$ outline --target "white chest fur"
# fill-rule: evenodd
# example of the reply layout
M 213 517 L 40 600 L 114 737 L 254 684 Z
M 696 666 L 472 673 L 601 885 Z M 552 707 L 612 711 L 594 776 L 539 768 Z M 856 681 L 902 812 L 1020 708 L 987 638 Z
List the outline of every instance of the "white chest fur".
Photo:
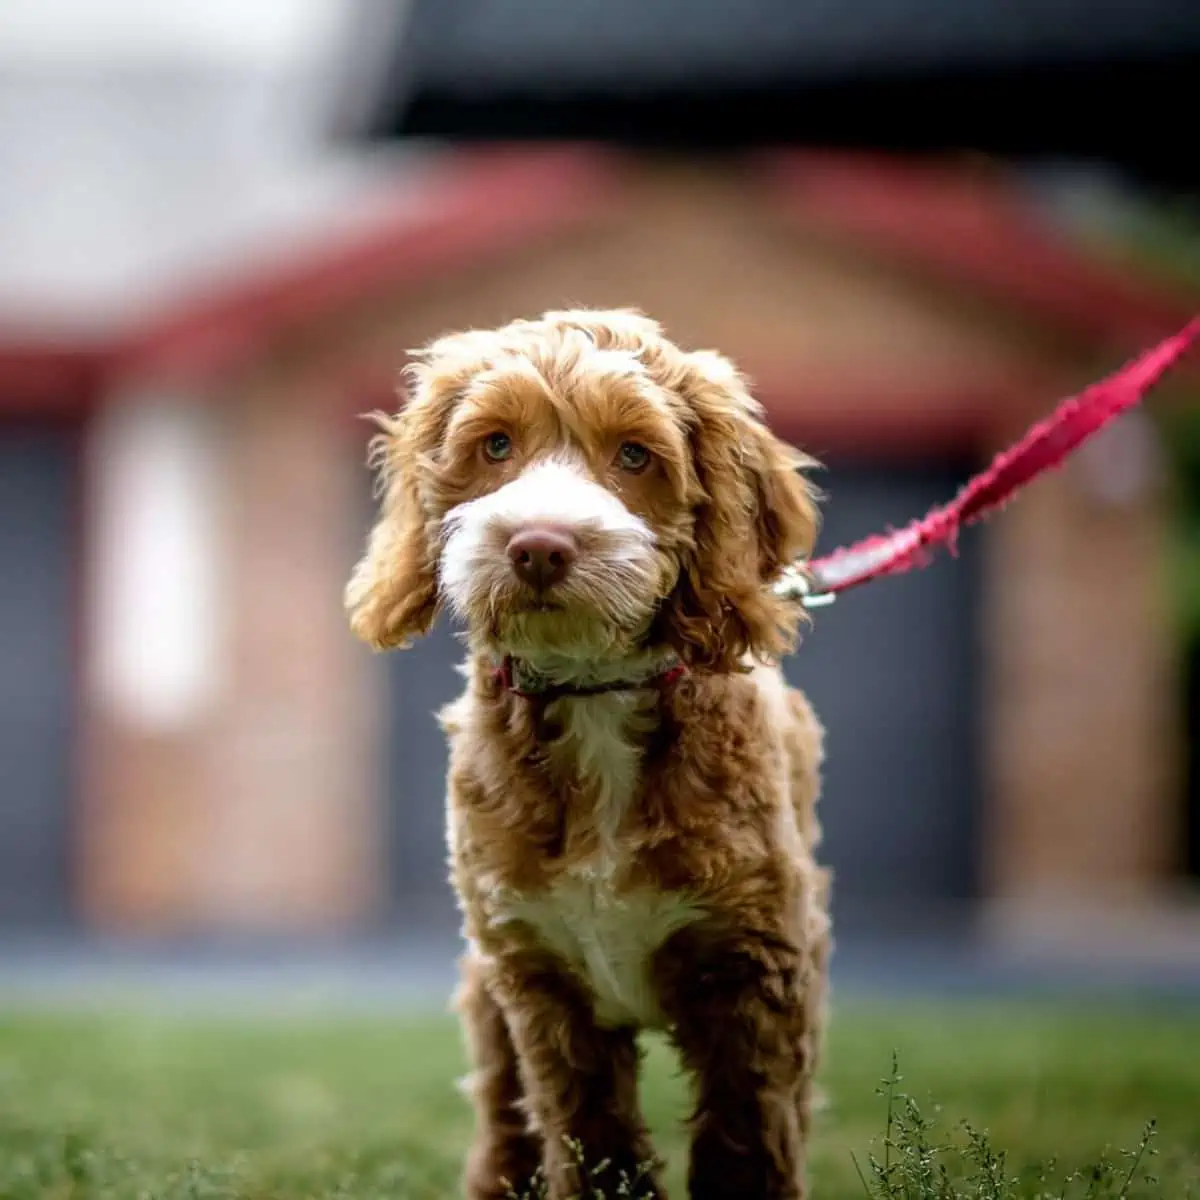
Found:
M 563 733 L 553 746 L 552 755 L 562 772 L 573 776 L 587 788 L 591 807 L 589 815 L 603 857 L 610 858 L 616 853 L 616 837 L 636 791 L 641 763 L 641 752 L 635 728 L 638 717 L 629 694 L 615 693 L 569 700 L 557 706 L 562 710 Z
M 581 874 L 566 877 L 542 896 L 514 899 L 504 906 L 504 917 L 530 925 L 547 948 L 565 960 L 586 983 L 591 992 L 598 1022 L 603 1025 L 634 1024 L 653 1028 L 663 1021 L 650 975 L 650 959 L 669 936 L 698 917 L 700 911 L 681 897 L 645 890 L 615 893 L 608 876 Z
M 659 893 L 647 888 L 621 889 L 615 885 L 628 868 L 629 841 L 620 835 L 637 791 L 641 757 L 638 722 L 647 720 L 630 695 L 617 693 L 570 701 L 563 706 L 563 733 L 552 751 L 562 766 L 587 785 L 588 813 L 575 814 L 593 825 L 594 853 L 543 893 L 528 897 L 511 897 L 500 906 L 499 920 L 518 920 L 532 928 L 546 947 L 569 963 L 591 990 L 597 1019 L 603 1024 L 634 1023 L 651 1027 L 660 1023 L 661 1016 L 650 977 L 650 959 L 669 936 L 698 917 L 699 911 L 682 896 Z

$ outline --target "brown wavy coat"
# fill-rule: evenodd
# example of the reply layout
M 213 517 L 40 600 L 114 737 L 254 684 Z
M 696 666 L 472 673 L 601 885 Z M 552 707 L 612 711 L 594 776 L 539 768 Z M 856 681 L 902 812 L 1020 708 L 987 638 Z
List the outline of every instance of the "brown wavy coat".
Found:
M 565 313 L 437 340 L 412 369 L 412 400 L 399 416 L 385 419 L 376 450 L 386 485 L 379 519 L 346 596 L 354 631 L 377 649 L 396 647 L 427 629 L 444 603 L 460 614 L 470 635 L 466 690 L 442 715 L 451 748 L 448 824 L 452 871 L 468 942 L 458 1003 L 469 1045 L 477 1129 L 465 1176 L 470 1200 L 518 1195 L 540 1168 L 553 1199 L 592 1192 L 585 1165 L 608 1164 L 593 1183 L 612 1196 L 621 1173 L 640 1181 L 633 1195 L 662 1195 L 637 1097 L 638 1029 L 667 1030 L 696 1084 L 689 1186 L 692 1198 L 784 1199 L 804 1196 L 804 1162 L 829 954 L 827 875 L 815 862 L 821 731 L 804 697 L 786 686 L 774 661 L 792 644 L 798 613 L 768 588 L 782 566 L 811 551 L 817 516 L 802 457 L 770 435 L 739 374 L 719 355 L 680 351 L 646 317 L 625 311 Z M 550 590 L 535 591 L 513 573 L 518 536 L 548 523 L 570 542 L 569 573 Z M 561 686 L 612 685 L 595 695 L 521 696 L 509 690 L 495 668 L 512 655 Z M 656 678 L 672 662 L 689 669 L 665 687 Z

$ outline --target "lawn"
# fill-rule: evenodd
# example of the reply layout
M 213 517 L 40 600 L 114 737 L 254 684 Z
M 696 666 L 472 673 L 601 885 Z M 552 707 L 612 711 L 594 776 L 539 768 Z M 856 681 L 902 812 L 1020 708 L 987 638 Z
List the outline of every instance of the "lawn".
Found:
M 412 1200 L 453 1196 L 469 1126 L 467 1110 L 453 1083 L 463 1067 L 456 1029 L 446 1018 L 329 1020 L 193 1019 L 0 1015 L 0 1200 L 138 1198 L 161 1200 Z M 871 1195 L 912 1198 L 1042 1196 L 1200 1197 L 1200 1015 L 1169 1011 L 1130 1013 L 962 1005 L 942 1007 L 839 1007 L 824 1080 L 831 1101 L 819 1124 L 813 1148 L 813 1192 L 820 1200 Z M 650 1045 L 644 1101 L 668 1163 L 672 1196 L 681 1197 L 684 1141 L 678 1126 L 687 1093 L 662 1045 Z M 956 1150 L 923 1152 L 902 1092 L 911 1096 Z M 903 1080 L 892 1089 L 892 1149 L 884 1149 L 889 1101 L 876 1092 L 896 1053 Z M 1007 1154 L 1002 1165 L 972 1146 L 964 1120 Z M 1157 1133 L 1137 1164 L 1119 1152 L 1136 1148 L 1150 1119 L 1157 1120 Z M 938 1190 L 938 1166 L 973 1179 L 955 1190 Z M 891 1184 L 873 1178 L 869 1158 L 890 1159 Z M 1042 1184 L 1039 1163 L 1058 1160 Z M 991 1179 L 1020 1176 L 1017 1187 Z M 1110 1168 L 1090 1170 L 1107 1155 Z

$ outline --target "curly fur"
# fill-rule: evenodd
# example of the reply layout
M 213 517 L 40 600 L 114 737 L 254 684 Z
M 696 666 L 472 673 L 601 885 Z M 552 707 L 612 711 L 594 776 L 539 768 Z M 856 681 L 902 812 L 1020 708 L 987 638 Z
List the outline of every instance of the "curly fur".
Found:
M 458 1006 L 468 1037 L 477 1128 L 465 1175 L 470 1200 L 504 1197 L 542 1167 L 553 1200 L 589 1191 L 563 1139 L 582 1145 L 585 1158 L 633 1176 L 654 1156 L 637 1104 L 637 1029 L 668 1030 L 696 1084 L 689 1190 L 692 1197 L 797 1198 L 804 1194 L 804 1159 L 829 957 L 828 875 L 816 862 L 821 729 L 803 696 L 785 685 L 776 660 L 793 645 L 799 613 L 768 586 L 783 566 L 811 552 L 818 517 L 805 457 L 771 435 L 741 375 L 719 354 L 680 350 L 645 316 L 624 310 L 567 312 L 437 339 L 409 367 L 410 401 L 398 416 L 382 418 L 373 451 L 383 486 L 380 516 L 346 592 L 352 629 L 376 649 L 397 648 L 428 629 L 442 606 L 451 606 L 468 628 L 467 689 L 441 716 L 451 748 L 448 797 L 451 864 L 468 942 Z M 550 521 L 571 531 L 580 552 L 566 579 L 538 603 L 508 564 L 504 546 L 526 524 Z M 504 655 L 527 658 L 543 676 L 562 682 L 632 681 L 620 690 L 540 701 L 508 692 L 494 669 Z M 678 661 L 691 671 L 665 692 L 642 683 L 657 665 Z M 623 470 L 620 448 L 632 440 L 650 453 L 645 469 Z M 498 431 L 512 442 L 502 459 L 483 450 Z

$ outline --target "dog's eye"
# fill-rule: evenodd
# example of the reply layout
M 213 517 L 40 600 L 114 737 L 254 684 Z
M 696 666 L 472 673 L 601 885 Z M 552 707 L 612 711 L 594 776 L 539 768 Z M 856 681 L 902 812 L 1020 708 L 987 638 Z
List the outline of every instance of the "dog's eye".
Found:
M 491 462 L 500 462 L 508 459 L 511 455 L 513 447 L 510 436 L 502 432 L 493 432 L 486 437 L 482 443 L 484 456 Z
M 642 471 L 649 465 L 651 458 L 650 451 L 643 446 L 635 442 L 624 442 L 618 452 L 617 460 L 619 465 L 623 470 L 633 473 L 638 473 Z

